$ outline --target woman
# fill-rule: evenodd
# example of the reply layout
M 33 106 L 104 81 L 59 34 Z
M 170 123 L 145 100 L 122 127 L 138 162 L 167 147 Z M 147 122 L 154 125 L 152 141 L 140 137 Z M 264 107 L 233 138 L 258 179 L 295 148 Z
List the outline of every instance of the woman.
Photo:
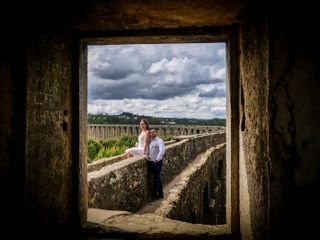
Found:
M 141 132 L 139 136 L 138 137 L 138 142 L 136 143 L 136 147 L 133 147 L 126 150 L 127 157 L 138 156 L 145 156 L 146 158 L 147 153 L 148 145 L 150 137 L 149 134 L 149 126 L 146 120 L 142 119 L 141 118 L 140 124 Z

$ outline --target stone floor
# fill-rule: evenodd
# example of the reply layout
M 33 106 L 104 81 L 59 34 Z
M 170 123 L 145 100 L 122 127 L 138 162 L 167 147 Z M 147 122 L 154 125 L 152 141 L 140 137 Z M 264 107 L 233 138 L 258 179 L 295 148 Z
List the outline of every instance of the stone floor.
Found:
M 214 225 L 216 226 L 209 225 L 193 224 L 169 219 L 158 215 L 147 213 L 149 214 L 135 214 L 124 211 L 116 211 L 97 209 L 91 209 L 88 210 L 88 219 L 87 238 L 82 238 L 85 239 L 132 239 L 206 239 L 232 239 L 231 235 L 227 234 L 228 230 L 226 225 Z

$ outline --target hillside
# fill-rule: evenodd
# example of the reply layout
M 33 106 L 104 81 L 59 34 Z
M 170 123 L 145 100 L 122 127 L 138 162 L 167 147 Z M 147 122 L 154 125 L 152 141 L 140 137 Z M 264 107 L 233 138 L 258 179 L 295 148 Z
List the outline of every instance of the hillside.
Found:
M 126 112 L 124 112 L 119 115 L 97 114 L 88 114 L 88 124 L 137 124 L 142 119 L 146 119 L 149 124 L 158 125 L 166 125 L 170 124 L 183 125 L 195 125 L 216 126 L 225 126 L 226 120 L 224 119 L 212 118 L 214 119 L 205 119 L 183 118 L 171 118 L 155 117 L 142 115 L 138 115 Z

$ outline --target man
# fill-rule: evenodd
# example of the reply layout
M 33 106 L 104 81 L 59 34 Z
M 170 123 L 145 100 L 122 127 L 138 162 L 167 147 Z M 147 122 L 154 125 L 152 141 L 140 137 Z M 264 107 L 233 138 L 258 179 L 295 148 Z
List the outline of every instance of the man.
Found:
M 153 179 L 152 200 L 155 200 L 163 198 L 163 189 L 162 182 L 160 174 L 162 169 L 163 162 L 163 158 L 165 151 L 165 146 L 163 140 L 157 136 L 157 133 L 155 129 L 150 129 L 149 131 L 150 137 L 150 141 L 148 147 L 147 157 L 148 163 L 148 168 L 151 173 Z

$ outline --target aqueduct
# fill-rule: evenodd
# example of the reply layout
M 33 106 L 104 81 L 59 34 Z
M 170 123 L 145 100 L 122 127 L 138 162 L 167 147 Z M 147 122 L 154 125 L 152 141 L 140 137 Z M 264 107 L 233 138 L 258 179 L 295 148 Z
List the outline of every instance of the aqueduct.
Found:
M 125 135 L 132 136 L 139 136 L 140 129 L 138 125 L 114 124 L 88 124 L 87 129 L 88 135 L 88 139 L 97 140 L 106 140 L 114 138 L 118 138 Z M 191 135 L 205 133 L 212 133 L 216 131 L 226 129 L 222 126 L 218 126 L 186 125 L 151 125 L 150 127 L 156 128 L 160 136 L 166 137 L 170 136 Z

